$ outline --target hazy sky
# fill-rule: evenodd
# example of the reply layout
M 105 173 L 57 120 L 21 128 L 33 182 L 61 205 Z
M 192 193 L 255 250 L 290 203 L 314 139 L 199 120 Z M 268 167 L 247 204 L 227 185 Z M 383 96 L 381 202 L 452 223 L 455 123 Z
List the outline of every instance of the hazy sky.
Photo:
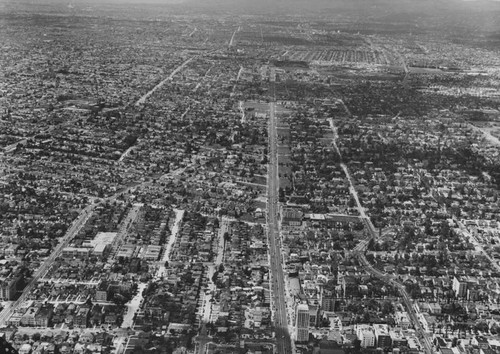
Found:
M 60 5 L 65 7 L 70 4 L 76 7 L 92 4 L 96 6 L 104 4 L 133 4 L 137 5 L 146 4 L 181 4 L 190 8 L 205 11 L 211 11 L 216 13 L 219 9 L 249 14 L 253 12 L 266 13 L 288 13 L 299 14 L 303 11 L 314 12 L 331 9 L 346 9 L 350 11 L 368 12 L 375 7 L 391 13 L 397 12 L 411 13 L 415 11 L 422 12 L 427 12 L 432 15 L 433 10 L 454 12 L 459 11 L 500 9 L 500 0 L 0 0 L 0 4 L 9 4 L 38 5 L 50 3 Z

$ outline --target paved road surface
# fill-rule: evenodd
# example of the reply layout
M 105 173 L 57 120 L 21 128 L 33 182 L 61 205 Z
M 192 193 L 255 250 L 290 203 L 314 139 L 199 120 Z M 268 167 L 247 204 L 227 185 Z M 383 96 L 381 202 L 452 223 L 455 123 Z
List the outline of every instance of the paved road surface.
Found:
M 136 220 L 143 205 L 138 203 L 139 204 L 134 204 L 127 214 L 127 216 L 123 219 L 118 227 L 118 231 L 115 237 L 111 246 L 112 250 L 110 260 L 111 258 L 115 259 L 122 245 L 126 242 L 128 231 L 131 226 Z
M 225 248 L 224 235 L 226 232 L 230 232 L 230 224 L 233 219 L 227 217 L 223 217 L 220 226 L 218 234 L 217 256 L 215 260 L 214 264 L 208 266 L 208 271 L 207 275 L 208 283 L 207 289 L 208 293 L 202 295 L 202 302 L 200 327 L 199 335 L 195 339 L 196 343 L 195 348 L 195 354 L 204 354 L 206 351 L 206 346 L 213 338 L 207 335 L 206 323 L 209 323 L 211 314 L 211 303 L 212 295 L 216 290 L 216 286 L 211 280 L 215 272 L 224 261 L 224 254 Z
M 478 241 L 476 237 L 470 233 L 465 225 L 459 220 L 455 217 L 453 219 L 457 224 L 462 232 L 469 240 L 474 246 L 476 251 L 483 255 L 483 256 L 489 260 L 494 268 L 498 271 L 500 271 L 500 267 L 496 260 L 491 257 L 489 253 L 485 250 L 482 244 Z
M 351 194 L 355 200 L 359 213 L 365 225 L 370 231 L 374 235 L 376 234 L 376 230 L 373 224 L 370 219 L 366 214 L 364 209 L 360 202 L 358 194 L 355 188 L 353 180 L 347 167 L 344 163 L 341 163 L 341 167 L 343 170 L 349 182 L 350 187 L 349 188 Z M 333 134 L 333 142 L 334 148 L 338 154 L 341 160 L 342 156 L 338 147 L 337 143 L 338 137 L 338 133 L 337 129 L 334 124 L 333 119 L 329 120 L 331 130 L 332 130 Z
M 26 299 L 36 285 L 39 279 L 44 276 L 54 261 L 61 253 L 63 248 L 65 248 L 81 229 L 91 216 L 94 206 L 90 205 L 81 211 L 77 219 L 74 221 L 52 253 L 44 262 L 36 272 L 34 273 L 32 278 L 23 291 L 22 295 L 9 307 L 0 312 L 0 327 L 5 326 L 7 320 Z
M 170 254 L 178 234 L 180 230 L 182 220 L 184 216 L 185 210 L 175 209 L 175 215 L 176 215 L 175 219 L 167 245 L 165 248 L 163 255 L 161 259 L 159 267 L 156 274 L 156 278 L 162 278 L 166 271 L 165 262 L 170 262 Z
M 498 146 L 500 146 L 500 139 L 499 139 L 495 136 L 491 134 L 490 130 L 487 129 L 489 128 L 484 128 L 482 129 L 474 125 L 469 123 L 468 126 L 477 131 L 483 135 L 487 141 L 488 141 L 492 144 Z
M 167 78 L 163 80 L 158 84 L 151 90 L 143 96 L 136 102 L 136 106 L 138 106 L 145 103 L 148 98 L 156 91 L 162 87 L 166 82 L 170 80 L 180 71 L 194 59 L 196 57 L 192 57 L 187 60 L 177 67 Z
M 377 232 L 369 217 L 366 214 L 364 209 L 361 204 L 351 176 L 346 165 L 342 163 L 341 166 L 350 184 L 350 192 L 356 202 L 361 218 L 364 222 L 369 235 L 367 239 L 363 240 L 352 250 L 360 262 L 367 272 L 373 275 L 398 289 L 402 296 L 409 315 L 410 319 L 416 330 L 420 339 L 424 346 L 427 354 L 433 354 L 432 346 L 428 337 L 423 329 L 413 306 L 413 302 L 407 292 L 405 287 L 390 276 L 377 269 L 373 268 L 366 258 L 364 254 L 371 239 L 376 239 L 377 235 Z M 338 137 L 337 130 L 333 123 L 333 120 L 330 120 L 330 126 L 334 134 L 333 145 L 341 158 L 340 152 L 337 146 L 337 141 Z
M 277 152 L 277 137 L 275 111 L 275 102 L 270 102 L 269 139 L 269 153 L 268 184 L 268 213 L 267 217 L 270 252 L 270 261 L 272 276 L 271 289 L 275 307 L 275 323 L 278 353 L 292 353 L 291 339 L 288 329 L 286 302 L 284 283 L 285 280 L 281 260 L 282 260 L 279 242 L 278 207 L 278 194 L 279 188 Z
M 398 282 L 389 275 L 380 271 L 380 270 L 374 268 L 368 261 L 362 252 L 358 252 L 357 255 L 360 262 L 366 271 L 385 282 L 392 285 L 399 291 L 402 296 L 407 312 L 414 327 L 420 340 L 424 347 L 426 354 L 432 354 L 433 352 L 431 341 L 428 334 L 424 331 L 417 314 L 413 306 L 413 302 L 406 290 L 406 288 L 402 284 Z
M 238 27 L 233 33 L 229 43 L 229 47 L 232 47 L 234 44 L 234 40 L 236 33 L 240 31 L 241 27 Z
M 130 191 L 138 187 L 153 184 L 150 182 L 142 182 L 130 187 L 109 197 L 101 199 L 99 203 L 92 204 L 83 209 L 67 231 L 51 254 L 34 274 L 32 280 L 27 284 L 20 297 L 9 307 L 3 309 L 0 313 L 0 327 L 5 326 L 6 322 L 17 309 L 27 298 L 40 279 L 44 277 L 51 265 L 60 254 L 65 247 L 67 247 L 72 240 L 78 233 L 86 223 L 92 214 L 95 207 L 106 202 L 113 202 L 122 194 Z M 184 172 L 185 168 L 182 168 L 166 174 L 162 177 L 172 176 Z
M 132 328 L 134 321 L 134 316 L 140 307 L 141 302 L 143 299 L 143 290 L 147 287 L 147 283 L 140 283 L 138 286 L 137 292 L 135 296 L 131 301 L 126 304 L 127 310 L 122 323 L 121 328 Z

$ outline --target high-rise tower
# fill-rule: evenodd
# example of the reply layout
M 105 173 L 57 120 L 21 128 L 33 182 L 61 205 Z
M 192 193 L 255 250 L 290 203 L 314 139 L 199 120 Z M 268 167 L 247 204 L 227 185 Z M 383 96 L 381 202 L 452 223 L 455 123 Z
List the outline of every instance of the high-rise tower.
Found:
M 299 304 L 296 309 L 296 325 L 295 338 L 297 342 L 307 342 L 309 339 L 309 320 L 310 322 L 309 306 L 306 304 Z

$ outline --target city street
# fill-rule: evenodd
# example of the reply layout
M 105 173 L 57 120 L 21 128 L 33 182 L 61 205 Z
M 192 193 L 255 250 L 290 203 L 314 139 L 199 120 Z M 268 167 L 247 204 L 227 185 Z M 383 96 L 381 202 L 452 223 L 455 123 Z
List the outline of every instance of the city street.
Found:
M 360 241 L 358 245 L 352 250 L 366 271 L 387 283 L 397 288 L 401 294 L 413 325 L 422 340 L 427 354 L 432 354 L 432 346 L 429 339 L 423 330 L 413 307 L 413 303 L 404 286 L 388 275 L 372 267 L 366 258 L 364 254 L 368 246 L 369 240 L 377 238 L 377 232 L 373 224 L 370 219 L 366 214 L 364 209 L 360 201 L 348 168 L 344 163 L 340 164 L 349 182 L 349 189 L 352 196 L 354 198 L 361 218 L 364 222 L 369 235 L 366 239 Z M 334 147 L 341 159 L 340 151 L 337 145 L 338 133 L 336 128 L 332 119 L 330 119 L 329 123 L 334 136 L 333 141 Z
M 275 303 L 275 322 L 278 353 L 292 353 L 291 339 L 288 327 L 286 301 L 284 284 L 285 280 L 281 260 L 281 250 L 279 246 L 278 201 L 279 180 L 278 173 L 277 138 L 275 110 L 275 102 L 270 102 L 269 135 L 269 148 L 268 187 L 268 212 L 267 219 L 272 278 L 271 287 Z
M 19 352 L 197 354 L 244 353 L 288 354 L 336 352 L 414 352 L 432 354 L 452 349 L 467 352 L 495 350 L 499 337 L 500 207 L 500 8 L 500 0 L 463 0 L 409 3 L 393 0 L 366 2 L 313 0 L 284 2 L 171 0 L 167 1 L 120 0 L 83 2 L 40 1 L 3 1 L 2 12 L 0 103 L 0 234 L 1 248 L 0 335 Z
M 176 209 L 175 212 L 175 220 L 168 241 L 167 245 L 164 250 L 160 263 L 159 267 L 156 273 L 156 278 L 160 278 L 164 275 L 166 270 L 165 263 L 166 262 L 170 261 L 170 255 L 172 247 L 175 242 L 178 233 L 180 229 L 181 222 L 183 218 L 185 211 Z
M 151 90 L 144 95 L 136 102 L 136 106 L 140 105 L 145 103 L 150 96 L 156 91 L 161 88 L 164 84 L 170 80 L 180 71 L 194 59 L 194 57 L 191 57 L 180 65 L 175 69 L 173 70 L 171 74 L 157 85 Z
M 32 278 L 23 291 L 21 295 L 11 306 L 6 308 L 0 312 L 0 327 L 5 326 L 6 322 L 15 311 L 26 299 L 31 293 L 40 278 L 44 276 L 49 268 L 53 263 L 56 258 L 60 255 L 62 251 L 70 242 L 86 223 L 92 214 L 92 211 L 95 205 L 89 205 L 81 211 L 77 219 L 73 223 L 49 257 L 45 260 L 38 270 L 34 274 Z
M 424 331 L 418 317 L 413 305 L 413 302 L 406 290 L 405 286 L 395 280 L 390 276 L 373 267 L 368 261 L 363 253 L 364 252 L 357 252 L 356 254 L 361 264 L 365 269 L 369 273 L 378 278 L 386 283 L 391 285 L 398 289 L 398 290 L 402 296 L 407 312 L 410 317 L 411 322 L 416 331 L 421 342 L 425 348 L 425 352 L 428 354 L 432 354 L 433 353 L 431 341 L 428 334 Z
M 125 315 L 122 323 L 121 328 L 132 328 L 133 326 L 133 322 L 134 316 L 139 308 L 142 300 L 143 298 L 143 290 L 147 287 L 147 283 L 140 283 L 138 286 L 137 292 L 135 296 L 130 302 L 126 303 L 127 311 Z

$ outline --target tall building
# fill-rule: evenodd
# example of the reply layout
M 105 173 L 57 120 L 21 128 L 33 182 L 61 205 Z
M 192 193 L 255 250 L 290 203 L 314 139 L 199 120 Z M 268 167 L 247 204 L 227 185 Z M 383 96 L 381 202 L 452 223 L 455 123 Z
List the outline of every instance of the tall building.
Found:
M 17 291 L 19 282 L 23 279 L 21 275 L 16 275 L 5 279 L 0 279 L 0 300 L 12 300 L 15 298 Z
M 335 310 L 335 299 L 336 295 L 333 290 L 322 288 L 320 295 L 321 306 L 321 310 L 331 312 Z
M 455 293 L 455 296 L 459 298 L 462 298 L 466 296 L 467 292 L 467 282 L 460 278 L 454 277 L 453 281 L 453 285 L 452 288 Z
M 319 305 L 310 305 L 309 308 L 309 323 L 310 327 L 316 327 L 318 324 L 319 317 L 318 319 L 319 311 Z
M 389 326 L 385 324 L 374 324 L 373 326 L 375 334 L 377 347 L 383 348 L 392 346 L 392 341 L 391 337 L 389 333 Z
M 296 330 L 295 337 L 297 342 L 307 342 L 309 339 L 309 327 L 310 317 L 309 306 L 306 304 L 299 304 L 296 309 Z
M 370 347 L 374 347 L 376 342 L 376 339 L 374 331 L 372 327 L 368 325 L 358 325 L 356 329 L 356 334 L 361 343 L 360 342 L 361 347 L 365 348 Z

